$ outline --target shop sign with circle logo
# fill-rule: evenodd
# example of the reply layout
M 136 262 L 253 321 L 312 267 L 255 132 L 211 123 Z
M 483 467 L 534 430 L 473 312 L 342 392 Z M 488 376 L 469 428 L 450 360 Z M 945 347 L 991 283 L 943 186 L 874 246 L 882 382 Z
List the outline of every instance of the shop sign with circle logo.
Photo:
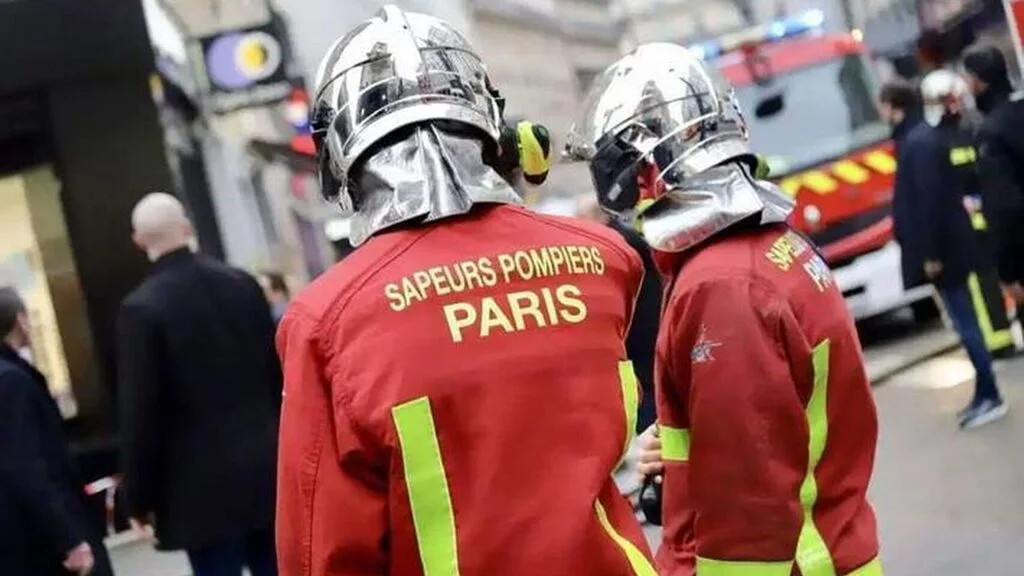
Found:
M 285 65 L 286 49 L 268 26 L 251 29 L 227 32 L 201 40 L 210 90 L 210 103 L 214 112 L 223 113 L 247 107 L 260 106 L 282 101 L 292 92 L 292 86 L 286 75 Z

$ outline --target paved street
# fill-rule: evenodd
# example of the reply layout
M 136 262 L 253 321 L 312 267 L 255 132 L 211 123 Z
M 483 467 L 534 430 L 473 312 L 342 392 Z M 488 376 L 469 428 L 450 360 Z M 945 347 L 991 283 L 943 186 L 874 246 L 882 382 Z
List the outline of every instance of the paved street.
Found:
M 872 493 L 881 525 L 886 574 L 898 576 L 962 576 L 969 573 L 988 576 L 1016 576 L 1024 573 L 1024 474 L 1024 358 L 1005 362 L 997 367 L 1003 388 L 1014 409 L 1005 420 L 978 430 L 963 433 L 957 430 L 955 412 L 966 402 L 971 390 L 971 368 L 960 352 L 944 354 L 893 375 L 894 357 L 915 360 L 949 346 L 949 337 L 937 331 L 905 331 L 905 324 L 898 323 L 872 328 L 864 337 L 869 370 L 880 379 L 887 378 L 875 389 L 881 422 L 881 439 Z M 189 569 L 181 556 L 151 553 L 145 545 L 122 546 L 113 552 L 119 576 L 185 576 Z M 657 538 L 656 529 L 648 530 L 651 539 Z

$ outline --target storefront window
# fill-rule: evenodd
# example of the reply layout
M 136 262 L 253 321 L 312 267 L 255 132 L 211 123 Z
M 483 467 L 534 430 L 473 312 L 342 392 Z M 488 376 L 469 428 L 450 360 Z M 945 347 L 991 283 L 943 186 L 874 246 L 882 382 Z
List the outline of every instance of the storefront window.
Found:
M 28 173 L 0 178 L 0 283 L 15 288 L 26 302 L 30 322 L 34 364 L 47 378 L 51 393 L 57 400 L 63 414 L 66 418 L 74 416 L 77 410 L 71 383 L 71 379 L 52 291 L 51 283 L 44 260 L 44 250 L 54 247 L 45 245 L 51 238 L 37 230 L 37 226 L 45 228 L 54 223 L 45 221 L 53 216 L 34 212 L 29 203 L 28 188 L 49 176 L 55 194 L 57 182 L 46 172 Z

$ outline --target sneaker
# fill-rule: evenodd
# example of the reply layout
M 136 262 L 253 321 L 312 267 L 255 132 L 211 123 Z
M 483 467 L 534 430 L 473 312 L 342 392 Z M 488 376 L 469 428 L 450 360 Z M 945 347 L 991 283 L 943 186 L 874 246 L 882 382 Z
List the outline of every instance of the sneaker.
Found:
M 960 419 L 960 428 L 966 430 L 980 427 L 1003 418 L 1008 413 L 1008 405 L 1001 399 L 995 400 L 984 400 L 972 406 L 964 412 Z

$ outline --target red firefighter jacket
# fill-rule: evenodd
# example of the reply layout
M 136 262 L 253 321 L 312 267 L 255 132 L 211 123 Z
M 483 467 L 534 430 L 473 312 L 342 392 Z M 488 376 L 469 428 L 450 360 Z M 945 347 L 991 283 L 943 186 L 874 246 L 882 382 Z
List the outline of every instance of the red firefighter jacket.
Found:
M 655 575 L 650 553 L 629 504 L 620 495 L 611 477 L 634 431 L 639 391 L 623 342 L 643 273 L 639 257 L 611 229 L 537 214 L 515 206 L 480 207 L 467 216 L 378 235 L 313 283 L 290 307 L 276 338 L 286 374 L 280 449 L 277 539 L 282 576 L 394 576 Z
M 735 231 L 682 255 L 659 254 L 659 264 L 676 278 L 668 295 L 657 346 L 656 382 L 660 428 L 665 462 L 663 543 L 657 557 L 661 573 L 670 576 L 881 576 L 875 517 L 866 497 L 877 441 L 876 413 L 855 327 L 825 262 L 801 236 L 781 224 Z

